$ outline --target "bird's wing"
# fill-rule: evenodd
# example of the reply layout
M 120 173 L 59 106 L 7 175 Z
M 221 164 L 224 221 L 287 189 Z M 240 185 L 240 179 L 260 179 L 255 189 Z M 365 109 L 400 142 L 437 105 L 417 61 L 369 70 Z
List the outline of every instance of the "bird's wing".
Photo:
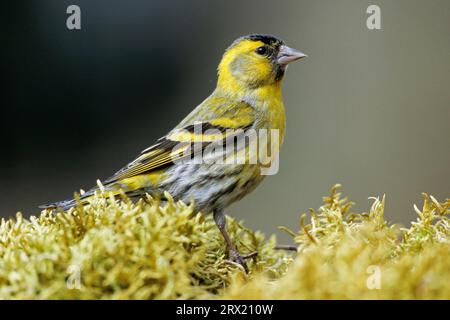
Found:
M 144 150 L 136 159 L 120 170 L 103 183 L 108 184 L 121 180 L 163 169 L 171 165 L 176 161 L 187 157 L 191 157 L 198 145 L 203 149 L 207 145 L 214 143 L 221 143 L 248 128 L 253 126 L 255 118 L 253 108 L 244 102 L 240 102 L 235 104 L 224 106 L 224 111 L 219 113 L 213 112 L 217 117 L 208 119 L 206 115 L 199 117 L 201 121 L 192 121 L 188 124 L 183 122 L 168 134 L 160 139 L 153 145 Z

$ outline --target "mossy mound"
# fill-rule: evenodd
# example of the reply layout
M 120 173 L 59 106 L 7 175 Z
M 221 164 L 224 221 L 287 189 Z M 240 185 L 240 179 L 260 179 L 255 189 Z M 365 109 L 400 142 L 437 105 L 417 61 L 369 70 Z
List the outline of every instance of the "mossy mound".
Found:
M 369 213 L 350 213 L 352 203 L 339 195 L 336 185 L 320 209 L 310 211 L 310 221 L 306 223 L 306 215 L 301 215 L 298 233 L 282 228 L 291 234 L 298 247 L 297 254 L 275 249 L 275 237 L 265 240 L 262 233 L 249 230 L 233 219 L 228 218 L 228 231 L 241 253 L 258 251 L 258 256 L 249 261 L 250 274 L 246 275 L 240 266 L 228 260 L 223 239 L 211 218 L 195 213 L 191 206 L 171 200 L 164 204 L 149 198 L 133 203 L 124 196 L 119 201 L 99 193 L 86 207 L 79 206 L 66 212 L 43 211 L 39 217 L 23 218 L 19 213 L 15 219 L 2 219 L 0 227 L 0 299 L 213 299 L 217 298 L 264 299 L 369 299 L 373 298 L 396 299 L 450 299 L 450 222 L 448 217 L 450 210 L 450 198 L 441 203 L 426 194 L 422 210 L 416 209 L 419 216 L 409 229 L 403 229 L 384 221 L 384 199 L 375 199 Z
M 141 200 L 135 204 L 125 198 L 120 201 L 97 195 L 88 207 L 79 206 L 66 212 L 43 211 L 39 217 L 31 217 L 29 221 L 18 214 L 16 219 L 2 220 L 0 227 L 0 299 L 169 299 L 180 298 L 185 299 L 213 297 L 224 289 L 234 273 L 241 273 L 239 266 L 226 259 L 226 250 L 221 236 L 212 219 L 193 212 L 192 207 L 170 201 L 163 205 L 151 199 Z M 286 268 L 289 259 L 280 252 L 273 252 L 274 239 L 265 242 L 262 233 L 250 231 L 234 220 L 229 218 L 229 232 L 241 252 L 258 251 L 259 256 L 248 264 L 255 273 L 266 269 L 275 277 Z
M 331 196 L 324 198 L 324 205 L 317 211 L 310 209 L 311 223 L 305 224 L 305 214 L 300 217 L 300 231 L 296 232 L 287 230 L 294 238 L 298 246 L 298 252 L 287 273 L 276 281 L 269 281 L 262 274 L 247 282 L 240 280 L 233 282 L 224 294 L 224 298 L 235 299 L 386 299 L 450 299 L 450 221 L 448 217 L 450 210 L 450 198 L 440 204 L 434 197 L 424 194 L 424 209 L 420 210 L 415 206 L 418 218 L 409 229 L 400 228 L 385 221 L 384 217 L 385 198 L 372 198 L 373 202 L 369 212 L 361 214 L 350 213 L 352 203 L 337 192 L 338 185 L 332 189 Z

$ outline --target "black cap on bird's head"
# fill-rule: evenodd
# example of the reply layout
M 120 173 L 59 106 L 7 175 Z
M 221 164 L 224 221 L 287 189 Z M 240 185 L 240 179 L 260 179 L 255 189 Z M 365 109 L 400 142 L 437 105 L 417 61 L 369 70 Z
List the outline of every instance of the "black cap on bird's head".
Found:
M 283 40 L 271 35 L 261 34 L 252 34 L 237 38 L 226 51 L 222 60 L 219 66 L 219 81 L 221 76 L 225 77 L 229 74 L 239 81 L 247 84 L 252 87 L 256 87 L 276 82 L 281 80 L 284 74 L 287 65 L 292 62 L 306 57 L 305 54 L 295 49 L 288 47 Z
M 275 36 L 267 34 L 250 34 L 239 38 L 234 42 L 238 42 L 244 39 L 246 39 L 254 41 L 260 41 L 268 45 L 273 45 L 278 44 L 276 45 L 284 44 L 283 40 L 278 38 Z

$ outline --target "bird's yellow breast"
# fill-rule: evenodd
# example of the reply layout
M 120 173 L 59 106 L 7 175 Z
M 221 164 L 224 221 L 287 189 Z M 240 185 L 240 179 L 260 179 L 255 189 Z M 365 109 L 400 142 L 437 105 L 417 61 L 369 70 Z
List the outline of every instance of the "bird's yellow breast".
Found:
M 285 108 L 282 100 L 281 85 L 279 82 L 274 84 L 262 87 L 256 90 L 255 91 L 252 96 L 254 97 L 253 106 L 257 109 L 261 116 L 261 123 L 259 128 L 274 129 L 279 130 L 280 141 L 281 143 L 284 137 L 286 123 L 286 119 Z

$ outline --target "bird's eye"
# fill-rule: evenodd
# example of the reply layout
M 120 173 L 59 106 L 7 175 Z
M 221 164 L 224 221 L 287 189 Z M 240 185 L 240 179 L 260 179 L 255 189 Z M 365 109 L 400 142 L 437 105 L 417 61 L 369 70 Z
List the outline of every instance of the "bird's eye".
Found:
M 267 47 L 265 46 L 261 46 L 260 48 L 259 46 L 256 50 L 256 53 L 260 55 L 263 55 L 267 53 Z

